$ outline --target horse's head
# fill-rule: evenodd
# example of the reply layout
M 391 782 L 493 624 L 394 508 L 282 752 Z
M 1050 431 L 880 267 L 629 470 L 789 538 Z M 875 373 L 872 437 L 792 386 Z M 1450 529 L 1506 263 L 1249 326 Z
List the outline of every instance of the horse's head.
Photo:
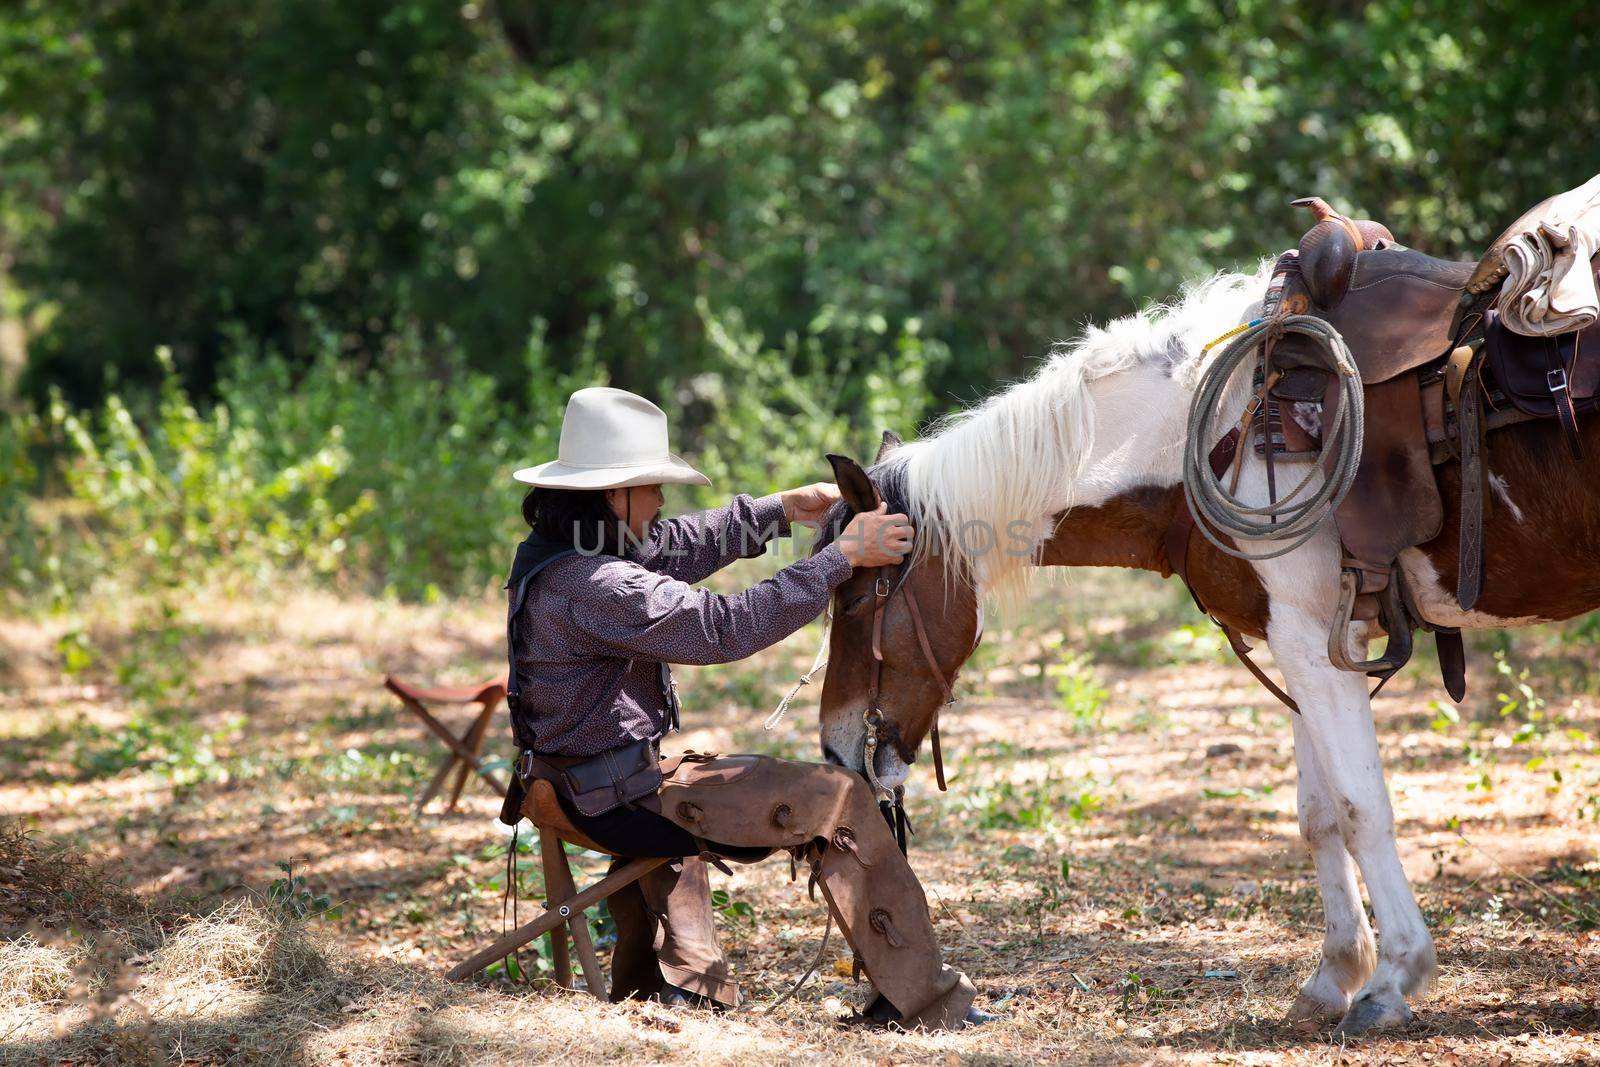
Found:
M 980 600 L 970 581 L 946 567 L 936 548 L 926 545 L 897 567 L 860 568 L 836 590 L 820 719 L 821 748 L 827 761 L 867 774 L 867 751 L 875 749 L 873 767 L 878 783 L 890 790 L 904 782 L 962 664 L 971 656 L 981 635 Z M 848 457 L 829 455 L 843 499 L 825 525 L 819 547 L 840 533 L 856 513 L 872 510 L 886 500 L 891 512 L 907 510 L 902 487 L 881 461 L 900 441 L 887 432 L 872 475 Z M 919 542 L 933 532 L 918 530 Z

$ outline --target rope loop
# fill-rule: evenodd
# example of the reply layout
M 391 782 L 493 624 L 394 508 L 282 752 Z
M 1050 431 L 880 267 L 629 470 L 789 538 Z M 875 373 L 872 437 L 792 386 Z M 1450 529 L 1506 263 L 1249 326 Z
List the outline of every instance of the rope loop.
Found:
M 1326 321 L 1309 315 L 1294 315 L 1247 325 L 1203 372 L 1190 410 L 1184 447 L 1183 486 L 1186 500 L 1201 533 L 1218 549 L 1238 559 L 1261 560 L 1284 556 L 1305 544 L 1330 520 L 1354 483 L 1364 446 L 1364 395 L 1359 370 L 1342 336 Z M 1310 339 L 1326 370 L 1335 375 L 1341 394 L 1333 426 L 1323 425 L 1322 450 L 1301 481 L 1287 495 L 1259 507 L 1239 498 L 1210 467 L 1210 449 L 1220 436 L 1216 426 L 1221 403 L 1234 376 L 1269 332 L 1301 335 Z M 1242 547 L 1251 544 L 1276 546 L 1267 550 L 1251 552 Z M 1238 442 L 1241 451 L 1249 445 L 1247 435 Z

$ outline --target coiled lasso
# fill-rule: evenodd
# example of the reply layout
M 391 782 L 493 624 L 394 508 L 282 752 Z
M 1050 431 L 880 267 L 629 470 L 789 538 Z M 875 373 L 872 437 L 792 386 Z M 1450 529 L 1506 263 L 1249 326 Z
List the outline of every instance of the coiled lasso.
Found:
M 1271 559 L 1291 553 L 1313 537 L 1339 506 L 1353 484 L 1364 446 L 1364 395 L 1359 371 L 1344 340 L 1330 324 L 1312 315 L 1290 315 L 1275 323 L 1284 333 L 1307 336 L 1328 370 L 1337 376 L 1342 396 L 1332 428 L 1324 424 L 1321 451 L 1299 484 L 1283 498 L 1259 507 L 1236 498 L 1210 466 L 1209 451 L 1220 436 L 1214 426 L 1219 404 L 1234 374 L 1275 324 L 1265 320 L 1242 331 L 1204 371 L 1189 413 L 1184 453 L 1183 484 L 1186 500 L 1201 532 L 1212 544 L 1232 557 L 1249 560 Z M 1243 549 L 1248 544 L 1274 545 L 1270 549 L 1252 552 Z M 1248 427 L 1237 446 L 1241 451 L 1249 446 Z M 1224 542 L 1230 536 L 1240 547 Z

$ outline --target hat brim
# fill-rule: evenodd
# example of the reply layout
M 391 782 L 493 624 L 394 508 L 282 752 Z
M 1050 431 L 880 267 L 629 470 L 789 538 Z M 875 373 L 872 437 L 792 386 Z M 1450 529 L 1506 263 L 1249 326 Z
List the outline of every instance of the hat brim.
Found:
M 515 471 L 513 477 L 516 481 L 538 487 L 594 490 L 656 484 L 680 484 L 710 487 L 711 481 L 676 455 L 669 454 L 666 462 L 661 463 L 603 467 L 583 467 L 567 465 L 557 460 Z

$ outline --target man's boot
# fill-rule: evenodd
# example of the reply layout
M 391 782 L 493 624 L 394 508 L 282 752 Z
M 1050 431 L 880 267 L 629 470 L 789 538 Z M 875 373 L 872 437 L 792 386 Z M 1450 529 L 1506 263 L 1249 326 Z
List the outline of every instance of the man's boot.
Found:
M 724 1007 L 737 1007 L 741 1000 L 716 936 L 706 866 L 698 857 L 689 857 L 657 868 L 611 898 L 610 906 L 619 934 L 613 960 L 612 1000 L 656 996 L 667 1002 L 701 997 Z

